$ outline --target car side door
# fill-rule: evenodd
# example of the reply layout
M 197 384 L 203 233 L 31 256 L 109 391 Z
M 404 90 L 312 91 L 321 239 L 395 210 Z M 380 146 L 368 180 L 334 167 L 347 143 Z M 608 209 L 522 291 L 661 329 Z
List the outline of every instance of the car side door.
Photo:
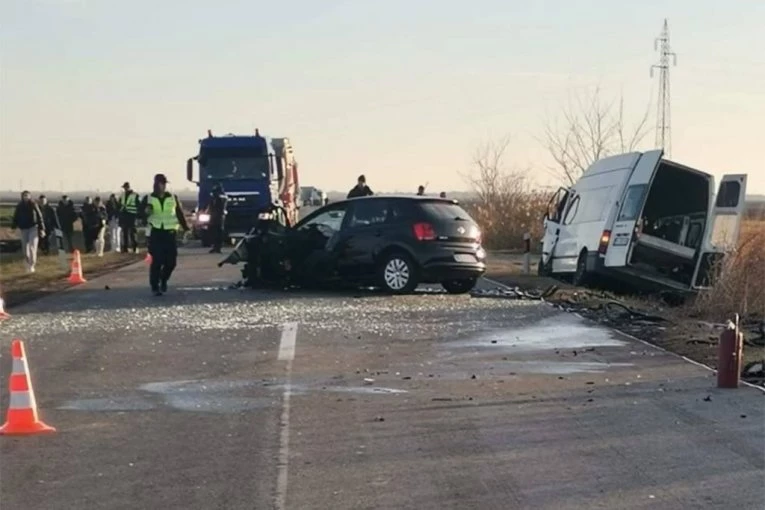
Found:
M 339 236 L 338 251 L 338 269 L 341 275 L 345 275 L 353 278 L 363 278 L 373 275 L 375 271 L 375 258 L 380 248 L 385 242 L 390 225 L 388 221 L 390 205 L 390 200 L 378 198 L 356 200 L 352 202 L 346 215 L 346 221 Z

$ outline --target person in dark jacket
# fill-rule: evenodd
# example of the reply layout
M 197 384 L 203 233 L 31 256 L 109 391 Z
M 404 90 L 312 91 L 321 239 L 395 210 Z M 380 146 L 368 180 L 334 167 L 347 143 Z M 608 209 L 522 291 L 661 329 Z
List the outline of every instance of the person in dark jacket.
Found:
M 420 196 L 424 196 L 425 192 L 425 187 L 421 185 L 419 186 L 418 187 L 417 194 L 415 195 Z
M 40 195 L 39 200 L 39 205 L 42 215 L 45 234 L 40 240 L 40 246 L 44 255 L 49 255 L 52 247 L 55 247 L 56 237 L 56 230 L 60 229 L 59 221 L 55 209 L 50 205 L 46 196 L 44 195 Z
M 120 226 L 122 233 L 121 249 L 123 253 L 127 253 L 129 248 L 133 250 L 134 254 L 138 252 L 136 224 L 139 214 L 139 197 L 132 189 L 129 183 L 125 182 L 122 187 L 124 191 L 120 199 Z
M 226 209 L 227 205 L 227 197 L 221 185 L 217 183 L 212 190 L 208 211 L 210 216 L 209 225 L 209 230 L 212 237 L 213 247 L 209 253 L 221 253 L 221 251 L 225 235 L 225 217 L 227 213 Z
M 360 175 L 357 181 L 357 185 L 352 188 L 348 193 L 347 198 L 352 198 L 368 196 L 374 195 L 372 191 L 366 184 L 366 180 L 364 175 Z
M 121 252 L 121 230 L 119 221 L 121 205 L 115 194 L 111 194 L 106 204 L 107 219 L 110 244 L 110 248 L 112 252 Z
M 155 296 L 160 296 L 167 291 L 168 282 L 177 263 L 177 232 L 180 227 L 186 233 L 189 229 L 181 205 L 180 201 L 176 195 L 167 192 L 167 177 L 163 174 L 156 174 L 154 180 L 153 193 L 145 197 L 139 208 L 145 216 L 151 230 L 148 245 L 151 261 L 149 278 L 151 289 Z
M 16 207 L 12 219 L 12 230 L 19 229 L 19 234 L 22 244 L 25 260 L 27 272 L 34 273 L 37 260 L 37 252 L 39 239 L 45 237 L 45 231 L 42 213 L 37 204 L 32 200 L 30 191 L 24 191 L 21 195 L 21 200 Z
M 73 237 L 74 225 L 77 220 L 77 213 L 74 204 L 67 195 L 63 195 L 58 205 L 57 212 L 58 218 L 60 223 L 63 236 L 64 248 L 67 252 L 71 253 L 74 249 Z
M 80 217 L 86 253 L 92 253 L 94 250 L 94 242 L 95 240 L 93 228 L 97 221 L 96 213 L 92 198 L 87 196 L 81 208 Z

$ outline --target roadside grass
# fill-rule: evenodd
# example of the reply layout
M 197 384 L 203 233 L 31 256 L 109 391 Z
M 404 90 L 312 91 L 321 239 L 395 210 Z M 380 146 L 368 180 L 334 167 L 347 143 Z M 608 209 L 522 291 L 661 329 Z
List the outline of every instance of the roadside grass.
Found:
M 18 251 L 13 253 L 0 253 L 0 291 L 7 307 L 12 307 L 42 296 L 68 288 L 70 285 L 66 280 L 70 270 L 71 255 L 66 254 L 66 269 L 62 264 L 57 253 L 47 256 L 39 254 L 35 273 L 30 274 L 26 273 L 22 253 Z M 94 254 L 82 254 L 83 273 L 86 279 L 93 278 L 129 264 L 142 260 L 145 254 L 128 254 L 105 252 L 104 257 L 98 257 Z M 83 252 L 84 245 L 81 232 L 74 232 L 74 244 Z

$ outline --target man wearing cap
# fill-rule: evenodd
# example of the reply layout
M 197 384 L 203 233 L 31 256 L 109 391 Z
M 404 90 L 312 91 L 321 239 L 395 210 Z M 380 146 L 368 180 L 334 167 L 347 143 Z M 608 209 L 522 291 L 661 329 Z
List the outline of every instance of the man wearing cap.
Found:
M 150 229 L 149 252 L 151 256 L 150 277 L 150 285 L 155 296 L 160 296 L 167 291 L 167 285 L 177 262 L 177 245 L 176 234 L 178 229 L 189 230 L 180 202 L 176 195 L 167 192 L 167 177 L 163 174 L 157 174 L 154 178 L 154 189 L 151 195 L 146 196 L 141 205 L 141 209 L 145 214 Z
M 136 222 L 138 214 L 138 207 L 139 201 L 138 196 L 131 188 L 129 183 L 125 182 L 122 187 L 124 191 L 120 198 L 120 208 L 119 221 L 122 235 L 121 251 L 126 254 L 130 245 L 134 253 L 138 252 L 137 236 L 136 229 Z

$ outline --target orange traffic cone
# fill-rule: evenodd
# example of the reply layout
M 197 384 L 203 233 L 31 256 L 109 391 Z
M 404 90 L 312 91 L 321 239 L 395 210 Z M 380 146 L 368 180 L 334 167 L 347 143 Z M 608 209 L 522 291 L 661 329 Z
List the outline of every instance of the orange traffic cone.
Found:
M 35 398 L 23 345 L 22 341 L 14 338 L 11 349 L 13 361 L 9 385 L 10 391 L 10 401 L 5 424 L 0 429 L 0 435 L 29 435 L 43 433 L 51 433 L 57 430 L 47 425 L 39 419 Z
M 73 259 L 71 265 L 71 272 L 69 277 L 68 282 L 75 285 L 85 283 L 86 281 L 83 276 L 81 260 L 81 256 L 79 250 L 74 250 L 73 255 Z
M 4 301 L 1 297 L 0 300 L 0 320 L 5 320 L 10 318 L 11 317 L 6 311 L 5 313 L 4 305 Z

